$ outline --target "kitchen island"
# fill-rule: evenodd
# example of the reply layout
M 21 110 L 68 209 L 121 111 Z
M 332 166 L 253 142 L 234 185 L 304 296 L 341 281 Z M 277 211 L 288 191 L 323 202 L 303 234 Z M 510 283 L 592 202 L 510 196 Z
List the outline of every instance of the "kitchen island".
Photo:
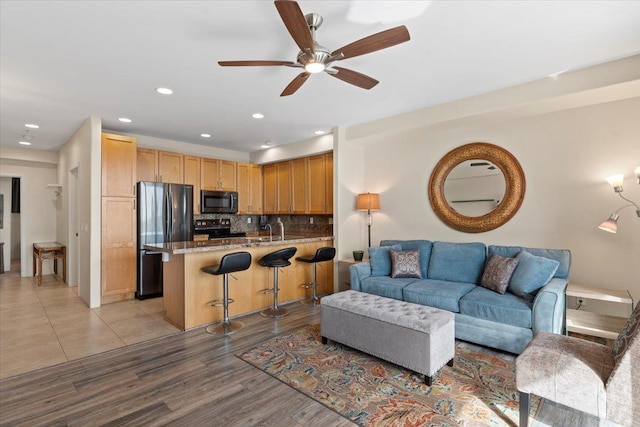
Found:
M 333 246 L 333 236 L 320 235 L 287 235 L 283 241 L 279 237 L 259 236 L 166 243 L 162 245 L 145 245 L 145 249 L 163 253 L 163 292 L 166 320 L 183 330 L 209 324 L 223 318 L 223 308 L 210 306 L 212 301 L 222 299 L 222 276 L 215 276 L 200 271 L 203 267 L 214 264 L 218 264 L 223 256 L 229 253 L 240 251 L 248 251 L 252 256 L 252 263 L 248 270 L 235 273 L 229 279 L 229 297 L 236 301 L 229 306 L 229 316 L 232 317 L 261 310 L 270 306 L 273 301 L 273 294 L 263 292 L 273 288 L 273 272 L 268 268 L 259 265 L 257 261 L 266 254 L 287 247 L 297 247 L 296 255 L 291 259 L 292 265 L 279 270 L 279 304 L 302 299 L 312 291 L 301 286 L 312 281 L 312 268 L 309 264 L 296 261 L 296 257 L 313 255 L 319 247 Z M 333 293 L 333 262 L 318 263 L 318 293 Z

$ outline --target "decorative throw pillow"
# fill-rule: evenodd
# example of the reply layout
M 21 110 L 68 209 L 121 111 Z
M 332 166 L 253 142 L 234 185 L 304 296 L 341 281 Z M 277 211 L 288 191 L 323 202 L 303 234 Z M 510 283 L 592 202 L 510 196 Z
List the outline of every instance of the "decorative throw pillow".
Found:
M 519 252 L 516 258 L 518 262 L 517 266 L 511 278 L 508 288 L 509 291 L 529 301 L 533 301 L 534 297 L 538 290 L 547 284 L 553 277 L 559 266 L 559 261 L 533 255 L 524 250 Z
M 613 344 L 612 349 L 615 365 L 617 366 L 629 347 L 631 342 L 638 337 L 638 331 L 640 327 L 640 304 L 637 304 L 631 315 L 627 321 L 624 327 Z
M 419 250 L 398 251 L 394 249 L 390 250 L 391 266 L 391 278 L 422 278 L 419 261 L 420 255 Z
M 371 270 L 371 276 L 390 276 L 391 272 L 391 262 L 389 252 L 391 250 L 401 250 L 400 245 L 394 245 L 392 246 L 370 247 L 369 250 L 369 254 Z
M 514 258 L 508 258 L 493 254 L 490 258 L 486 265 L 482 276 L 480 285 L 486 288 L 499 293 L 504 294 L 509 284 L 509 282 L 515 269 L 518 264 L 518 259 Z

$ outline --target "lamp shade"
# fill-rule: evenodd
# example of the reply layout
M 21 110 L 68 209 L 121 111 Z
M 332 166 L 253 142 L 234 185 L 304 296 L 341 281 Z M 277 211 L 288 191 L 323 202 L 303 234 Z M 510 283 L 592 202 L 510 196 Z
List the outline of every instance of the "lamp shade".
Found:
M 373 193 L 358 194 L 357 205 L 357 211 L 369 211 L 380 210 L 379 194 Z
M 638 166 L 634 168 L 634 172 L 636 176 L 637 179 L 637 183 L 640 184 L 640 166 Z
M 624 174 L 617 174 L 607 177 L 606 179 L 610 186 L 617 192 L 621 192 L 624 178 Z
M 620 216 L 614 213 L 609 216 L 609 218 L 599 225 L 598 229 L 612 233 L 617 233 L 617 221 L 619 217 Z

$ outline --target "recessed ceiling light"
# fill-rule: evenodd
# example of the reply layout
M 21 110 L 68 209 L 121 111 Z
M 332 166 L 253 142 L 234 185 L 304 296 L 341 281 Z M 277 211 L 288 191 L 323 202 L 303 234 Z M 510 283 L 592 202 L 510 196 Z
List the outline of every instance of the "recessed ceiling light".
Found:
M 264 115 L 260 113 L 256 113 L 252 114 L 252 117 L 256 119 L 260 119 L 264 118 Z
M 132 121 L 132 120 L 128 118 L 122 117 L 123 118 L 119 118 L 118 120 L 125 123 L 131 123 Z
M 164 95 L 169 95 L 173 94 L 173 90 L 169 89 L 171 88 L 160 87 L 156 89 L 157 92 Z
M 314 133 L 317 135 L 323 135 L 327 132 L 320 130 L 316 130 Z
M 31 142 L 25 141 L 19 141 L 19 144 L 24 145 L 31 145 Z
M 263 143 L 261 146 L 261 148 L 267 148 L 271 147 L 271 143 L 267 141 L 268 142 Z
M 200 136 L 204 138 L 210 138 L 211 136 L 211 135 L 206 133 L 202 133 Z
M 25 127 L 33 129 L 38 129 L 39 127 L 39 125 L 35 124 L 25 124 Z

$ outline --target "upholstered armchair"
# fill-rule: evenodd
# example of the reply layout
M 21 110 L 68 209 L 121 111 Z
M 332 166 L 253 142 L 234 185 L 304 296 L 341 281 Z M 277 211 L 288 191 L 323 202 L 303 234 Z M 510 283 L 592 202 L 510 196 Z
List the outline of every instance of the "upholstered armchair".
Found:
M 516 360 L 516 375 L 517 387 L 520 392 L 520 427 L 528 427 L 530 393 L 583 412 L 626 426 L 637 425 L 640 421 L 640 340 L 640 305 L 637 305 L 611 348 L 592 342 L 573 337 L 542 332 L 538 333 Z

